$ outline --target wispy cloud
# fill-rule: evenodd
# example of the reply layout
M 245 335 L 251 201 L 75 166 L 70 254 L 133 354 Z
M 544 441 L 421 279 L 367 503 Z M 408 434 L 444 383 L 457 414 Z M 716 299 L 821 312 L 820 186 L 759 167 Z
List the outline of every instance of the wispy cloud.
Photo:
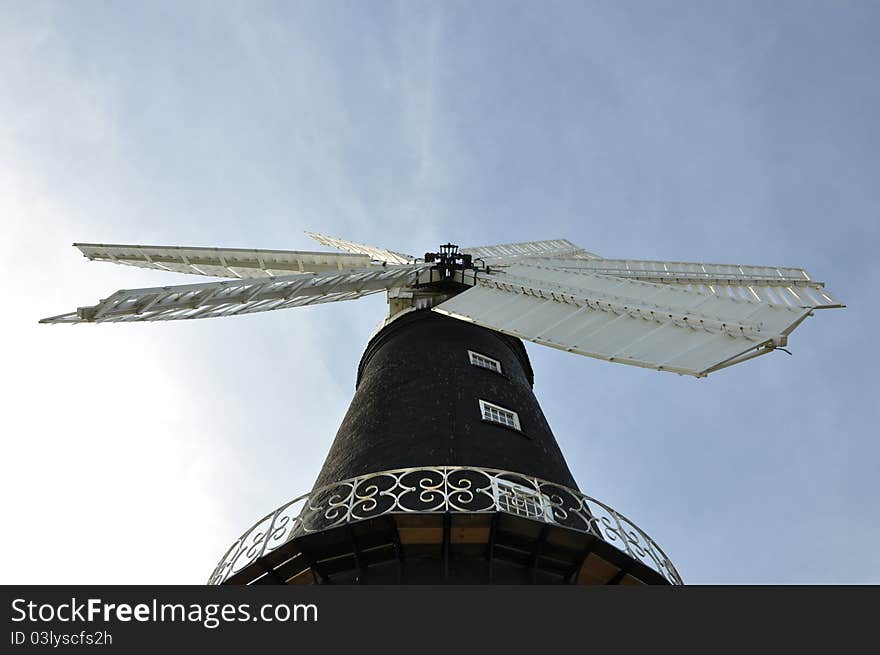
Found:
M 2 383 L 9 469 L 0 485 L 8 499 L 2 538 L 5 582 L 201 582 L 235 536 L 266 511 L 310 487 L 350 399 L 360 350 L 385 310 L 383 298 L 225 320 L 170 325 L 37 327 L 36 319 L 91 303 L 118 288 L 179 283 L 186 278 L 85 262 L 68 244 L 80 240 L 309 249 L 305 227 L 418 254 L 450 238 L 468 244 L 565 236 L 603 255 L 717 260 L 808 266 L 851 305 L 848 310 L 813 318 L 792 337 L 793 358 L 769 356 L 701 381 L 606 364 L 531 345 L 537 392 L 582 488 L 630 515 L 665 547 L 688 581 L 877 581 L 880 565 L 863 547 L 877 539 L 878 445 L 870 438 L 878 421 L 873 290 L 879 278 L 876 177 L 880 91 L 875 75 L 877 10 L 866 6 L 844 12 L 832 6 L 682 6 L 405 3 L 237 3 L 68 6 L 62 3 L 7 3 L 0 11 L 0 215 L 6 237 L 0 243 L 8 284 L 1 331 L 8 346 Z M 51 554 L 62 566 L 51 571 L 37 565 Z

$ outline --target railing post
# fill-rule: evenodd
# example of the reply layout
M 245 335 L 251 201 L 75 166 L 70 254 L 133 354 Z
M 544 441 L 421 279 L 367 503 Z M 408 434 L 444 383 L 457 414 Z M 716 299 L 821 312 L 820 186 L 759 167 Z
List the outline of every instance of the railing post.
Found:
M 264 533 L 262 548 L 260 550 L 259 555 L 255 559 L 255 561 L 263 556 L 266 550 L 267 545 L 270 537 L 274 529 L 275 522 L 278 515 L 284 506 L 278 509 L 273 513 L 268 531 Z
M 618 527 L 618 533 L 623 541 L 627 552 L 632 558 L 638 561 L 642 559 L 637 558 L 630 547 L 628 536 L 624 530 L 617 512 L 610 508 L 609 509 L 613 516 Z
M 347 516 L 345 521 L 346 523 L 350 521 L 353 515 L 353 510 L 355 503 L 356 490 L 357 490 L 361 477 L 361 476 L 354 478 L 352 484 L 350 494 L 350 499 L 349 499 Z M 366 480 L 368 476 L 363 476 L 363 479 Z

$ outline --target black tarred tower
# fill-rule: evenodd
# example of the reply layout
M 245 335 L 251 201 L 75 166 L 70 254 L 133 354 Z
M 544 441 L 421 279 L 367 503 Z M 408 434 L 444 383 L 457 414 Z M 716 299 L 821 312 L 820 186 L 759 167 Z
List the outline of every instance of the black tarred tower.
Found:
M 484 584 L 525 583 L 554 584 L 678 584 L 681 580 L 658 546 L 624 517 L 580 492 L 533 391 L 534 374 L 522 340 L 429 310 L 433 306 L 467 288 L 467 280 L 481 265 L 449 242 L 423 259 L 434 266 L 406 293 L 402 307 L 389 298 L 393 314 L 367 344 L 358 368 L 355 394 L 312 491 L 260 520 L 229 551 L 210 581 L 221 584 Z

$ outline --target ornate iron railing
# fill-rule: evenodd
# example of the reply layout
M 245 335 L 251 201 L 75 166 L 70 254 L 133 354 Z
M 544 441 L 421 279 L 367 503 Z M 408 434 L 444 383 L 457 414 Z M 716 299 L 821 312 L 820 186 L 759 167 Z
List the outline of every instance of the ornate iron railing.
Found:
M 303 535 L 354 522 L 394 513 L 447 513 L 506 512 L 590 534 L 613 546 L 657 572 L 673 585 L 683 584 L 673 564 L 658 545 L 629 519 L 605 504 L 570 488 L 535 477 L 496 469 L 459 466 L 439 466 L 388 470 L 338 482 L 314 490 L 287 503 L 258 521 L 231 546 L 211 575 L 208 584 L 221 584 L 232 575 L 291 540 Z

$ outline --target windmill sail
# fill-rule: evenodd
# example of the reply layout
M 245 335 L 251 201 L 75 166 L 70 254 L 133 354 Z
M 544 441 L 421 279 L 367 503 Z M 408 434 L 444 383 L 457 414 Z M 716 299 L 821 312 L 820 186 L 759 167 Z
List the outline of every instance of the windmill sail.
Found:
M 92 307 L 80 308 L 75 312 L 44 319 L 40 323 L 121 322 L 178 320 L 238 315 L 322 303 L 348 300 L 411 283 L 416 280 L 420 271 L 430 265 L 410 265 L 334 273 L 298 274 L 266 279 L 228 281 L 119 291 Z
M 755 300 L 724 298 L 712 294 L 665 285 L 623 278 L 522 265 L 512 265 L 504 270 L 478 276 L 476 286 L 434 307 L 435 311 L 540 344 L 604 360 L 702 377 L 713 371 L 767 352 L 786 343 L 787 336 L 811 312 L 809 308 L 781 306 Z
M 596 255 L 592 254 L 576 245 L 566 239 L 523 242 L 474 247 L 461 248 L 461 252 L 472 255 L 474 259 L 480 259 L 487 263 L 491 263 L 514 260 L 529 257 L 564 257 L 596 259 L 601 259 Z
M 405 264 L 413 262 L 416 258 L 414 256 L 385 249 L 371 246 L 307 231 L 306 235 L 325 245 L 332 247 L 351 253 L 367 255 L 374 260 L 380 261 L 392 264 Z
M 218 277 L 246 279 L 288 275 L 294 273 L 334 271 L 355 268 L 367 268 L 371 266 L 370 257 L 364 254 L 350 254 L 298 251 L 167 246 L 99 244 L 74 243 L 87 259 L 168 271 Z
M 89 259 L 170 271 L 239 278 L 223 282 L 119 291 L 96 305 L 40 321 L 48 323 L 159 321 L 226 316 L 352 299 L 385 290 L 389 299 L 389 321 L 411 309 L 428 309 L 550 347 L 615 362 L 700 376 L 769 352 L 787 344 L 788 334 L 816 309 L 844 306 L 802 268 L 645 260 L 604 259 L 563 238 L 465 248 L 457 258 L 442 250 L 421 264 L 411 255 L 314 233 L 306 234 L 346 253 L 91 244 L 75 244 Z
M 709 293 L 722 297 L 761 301 L 776 305 L 795 307 L 830 308 L 843 307 L 842 303 L 824 288 L 824 283 L 814 280 L 803 268 L 719 264 L 649 260 L 593 259 L 577 259 L 561 257 L 532 257 L 517 263 L 534 266 L 561 269 L 574 273 L 586 272 L 679 286 L 685 289 Z

